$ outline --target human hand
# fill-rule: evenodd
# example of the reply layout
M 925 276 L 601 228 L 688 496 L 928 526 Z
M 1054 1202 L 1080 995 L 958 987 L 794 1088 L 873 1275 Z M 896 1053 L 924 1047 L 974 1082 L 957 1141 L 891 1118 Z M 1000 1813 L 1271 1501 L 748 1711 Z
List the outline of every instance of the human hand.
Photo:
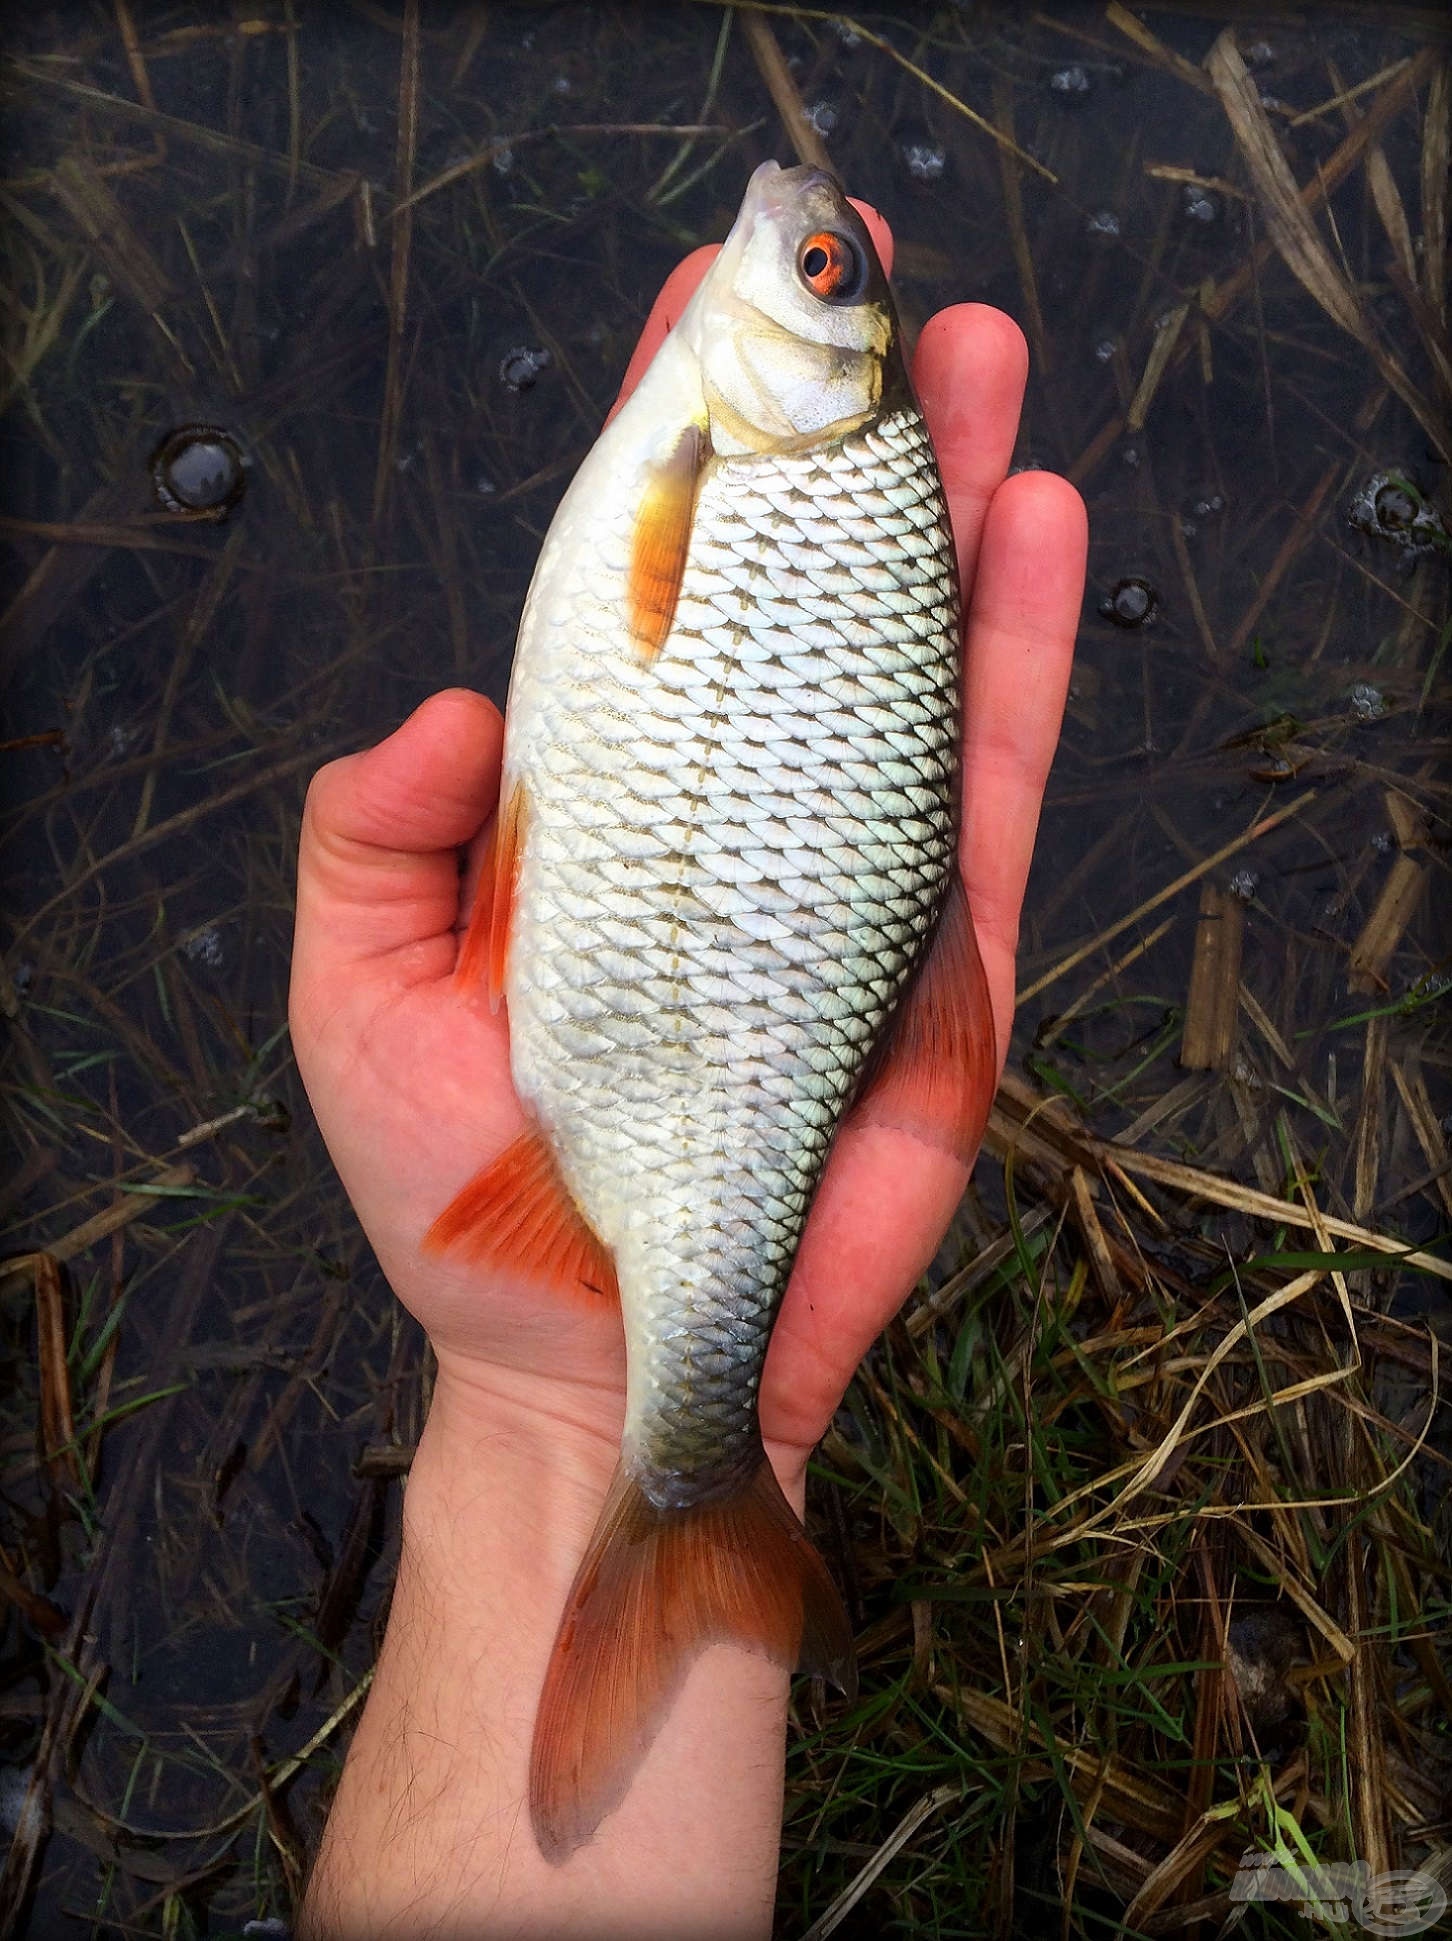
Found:
M 525 1117 L 510 1085 L 506 1020 L 462 999 L 451 981 L 466 910 L 456 856 L 467 845 L 477 871 L 481 830 L 497 803 L 502 720 L 483 697 L 455 689 L 435 696 L 379 746 L 329 765 L 313 781 L 303 825 L 291 1012 L 298 1063 L 338 1171 L 392 1286 L 431 1336 L 441 1368 L 435 1404 L 508 1420 L 549 1449 L 566 1440 L 606 1471 L 615 1457 L 623 1408 L 623 1341 L 613 1309 L 585 1310 L 550 1293 L 422 1254 L 423 1233 L 462 1184 L 525 1129 Z M 1026 473 L 1007 479 L 1027 368 L 1023 336 L 1005 315 L 981 305 L 960 305 L 931 319 L 917 348 L 913 375 L 935 441 L 954 528 L 965 595 L 964 791 L 960 863 L 992 1000 L 1001 1056 L 1009 1041 L 1018 921 L 1045 780 L 1056 743 L 1082 591 L 1086 526 L 1079 496 L 1062 478 Z M 864 1122 L 846 1126 L 832 1152 L 773 1336 L 760 1394 L 762 1431 L 784 1486 L 792 1493 L 860 1358 L 932 1257 L 966 1182 L 962 1162 L 902 1130 Z M 626 375 L 627 396 L 715 252 L 698 250 L 666 282 Z M 864 209 L 888 268 L 892 242 L 879 218 Z

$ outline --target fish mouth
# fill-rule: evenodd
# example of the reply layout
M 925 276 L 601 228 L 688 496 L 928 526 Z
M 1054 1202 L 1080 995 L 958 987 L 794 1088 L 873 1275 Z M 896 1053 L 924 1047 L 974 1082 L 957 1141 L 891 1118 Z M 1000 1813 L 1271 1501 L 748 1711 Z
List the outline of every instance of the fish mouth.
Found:
M 779 218 L 788 205 L 816 187 L 826 187 L 840 198 L 845 193 L 840 180 L 830 171 L 811 165 L 784 168 L 772 159 L 760 164 L 749 179 L 736 226 L 744 226 L 747 235 L 758 220 Z

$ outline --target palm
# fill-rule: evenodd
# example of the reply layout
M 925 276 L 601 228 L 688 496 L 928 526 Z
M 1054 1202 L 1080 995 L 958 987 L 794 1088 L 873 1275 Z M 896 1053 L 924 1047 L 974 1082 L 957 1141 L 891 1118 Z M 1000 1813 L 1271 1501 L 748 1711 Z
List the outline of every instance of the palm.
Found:
M 505 1370 L 539 1386 L 542 1409 L 555 1412 L 565 1395 L 612 1431 L 623 1397 L 624 1357 L 618 1317 L 525 1285 L 505 1285 L 421 1255 L 420 1240 L 434 1217 L 474 1170 L 518 1134 L 525 1120 L 509 1079 L 505 1021 L 460 998 L 452 984 L 460 911 L 455 853 L 477 835 L 497 799 L 501 731 L 497 711 L 475 694 L 438 694 L 384 744 L 323 770 L 311 793 L 300 864 L 292 1023 L 299 1061 L 333 1158 L 392 1285 L 432 1337 L 443 1363 Z M 1022 337 L 1001 314 L 974 306 L 944 313 L 925 329 L 914 371 L 941 461 L 970 605 L 966 644 L 964 834 L 961 860 L 1003 1047 L 1011 1014 L 1017 921 L 1045 776 L 1057 733 L 1083 577 L 1083 512 L 1076 495 L 1059 479 L 1029 474 L 1005 484 L 1024 378 Z M 850 1124 L 832 1152 L 773 1338 L 761 1395 L 762 1432 L 796 1466 L 821 1436 L 859 1359 L 932 1255 L 965 1183 L 960 1162 L 898 1130 Z M 667 282 L 626 378 L 628 391 L 705 266 L 700 251 Z
M 619 1327 L 611 1313 L 568 1305 L 525 1284 L 480 1286 L 476 1274 L 420 1257 L 419 1243 L 430 1220 L 484 1154 L 502 1149 L 525 1124 L 509 1078 L 507 1030 L 503 1018 L 461 1002 L 452 984 L 452 939 L 402 966 L 392 955 L 360 968 L 341 1001 L 315 1013 L 333 980 L 308 980 L 298 990 L 296 1026 L 304 1070 L 333 1156 L 391 1283 L 446 1356 L 506 1361 L 549 1380 L 582 1379 L 594 1390 L 624 1383 Z M 854 1365 L 918 1272 L 962 1186 L 957 1163 L 888 1128 L 853 1129 L 834 1152 L 779 1328 L 764 1406 L 764 1429 L 771 1440 L 806 1449 L 817 1440 Z M 473 697 L 443 696 L 433 712 L 473 711 Z

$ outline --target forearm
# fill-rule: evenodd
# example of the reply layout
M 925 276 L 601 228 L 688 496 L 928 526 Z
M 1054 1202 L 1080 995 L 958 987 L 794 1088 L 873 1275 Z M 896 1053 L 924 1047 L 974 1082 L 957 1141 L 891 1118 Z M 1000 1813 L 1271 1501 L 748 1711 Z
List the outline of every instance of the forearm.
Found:
M 775 1666 L 732 1647 L 715 1646 L 697 1660 L 621 1806 L 563 1867 L 547 1864 L 536 1847 L 525 1799 L 536 1701 L 565 1598 L 608 1484 L 613 1455 L 609 1437 L 564 1427 L 556 1433 L 508 1406 L 440 1387 L 408 1481 L 400 1572 L 375 1682 L 353 1743 L 305 1903 L 301 1941 L 361 1941 L 364 1936 L 531 1936 L 732 1941 L 770 1934 L 779 1841 L 787 1679 Z

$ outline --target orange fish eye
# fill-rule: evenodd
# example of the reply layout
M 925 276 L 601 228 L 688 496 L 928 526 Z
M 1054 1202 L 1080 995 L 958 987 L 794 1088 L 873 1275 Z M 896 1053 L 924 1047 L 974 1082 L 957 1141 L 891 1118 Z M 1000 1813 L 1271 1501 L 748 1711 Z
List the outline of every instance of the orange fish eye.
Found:
M 860 296 L 866 280 L 866 266 L 859 248 L 852 239 L 837 232 L 821 231 L 808 236 L 801 248 L 798 259 L 799 272 L 807 287 L 823 301 L 841 303 L 853 301 Z

